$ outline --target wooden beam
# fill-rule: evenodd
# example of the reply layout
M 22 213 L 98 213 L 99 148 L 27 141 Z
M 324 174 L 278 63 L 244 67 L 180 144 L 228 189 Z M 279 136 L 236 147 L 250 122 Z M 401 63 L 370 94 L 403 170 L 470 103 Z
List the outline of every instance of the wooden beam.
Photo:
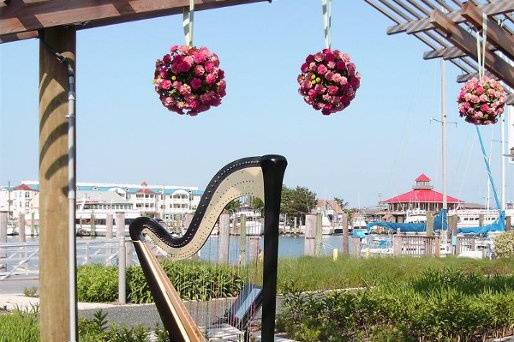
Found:
M 501 50 L 505 55 L 514 60 L 514 36 L 498 25 L 496 21 L 489 18 L 487 18 L 487 39 Z M 469 1 L 462 5 L 462 16 L 465 18 L 480 31 L 482 29 L 483 19 L 483 12 L 476 5 Z
M 67 68 L 57 60 L 46 44 L 54 50 L 63 54 L 75 64 L 76 34 L 74 27 L 60 27 L 44 30 L 44 36 L 39 44 L 39 170 L 39 180 L 40 190 L 39 194 L 40 232 L 39 242 L 40 296 L 40 341 L 69 341 L 69 304 L 70 300 L 68 288 L 68 201 L 67 197 L 68 171 L 67 161 L 68 157 L 68 126 L 66 117 L 68 113 L 68 85 Z
M 30 31 L 26 32 L 11 34 L 0 36 L 0 44 L 3 43 L 11 42 L 16 41 L 27 39 L 37 38 L 39 36 L 37 31 Z
M 430 18 L 424 18 L 422 19 L 409 21 L 404 23 L 393 25 L 387 30 L 387 34 L 391 35 L 406 32 L 412 34 L 436 29 L 436 27 L 431 23 Z M 479 9 L 491 16 L 508 13 L 514 11 L 514 1 L 510 0 L 499 0 L 479 7 Z M 456 23 L 461 23 L 467 21 L 462 15 L 461 9 L 447 14 L 449 19 Z
M 451 47 L 437 49 L 430 51 L 428 51 L 423 54 L 423 58 L 426 60 L 438 58 L 442 58 L 448 60 L 459 58 L 467 56 L 467 54 L 457 47 L 453 46 L 449 46 Z M 488 44 L 487 49 L 492 52 L 496 50 L 494 46 Z
M 440 10 L 434 10 L 431 14 L 431 23 L 445 35 L 445 38 L 452 42 L 456 46 L 474 58 L 477 59 L 476 45 L 476 41 L 474 37 L 464 29 L 457 24 L 451 21 Z M 507 62 L 495 54 L 490 52 L 486 52 L 485 61 L 486 67 L 490 72 L 498 77 L 508 85 L 514 88 L 514 68 L 510 66 Z
M 63 0 L 56 0 L 39 2 L 31 4 L 25 4 L 23 0 L 11 0 L 10 6 L 0 7 L 0 40 L 5 35 L 10 35 L 52 27 L 72 25 L 76 25 L 78 29 L 114 24 L 180 13 L 189 4 L 189 0 Z M 270 1 L 271 0 L 195 0 L 195 9 L 204 10 L 242 4 Z

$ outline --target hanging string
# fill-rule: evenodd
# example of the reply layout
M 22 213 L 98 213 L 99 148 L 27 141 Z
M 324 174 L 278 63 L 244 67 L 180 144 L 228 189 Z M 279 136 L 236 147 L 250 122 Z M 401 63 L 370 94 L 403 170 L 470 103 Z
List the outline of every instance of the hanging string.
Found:
M 332 0 L 321 0 L 322 6 L 322 10 L 323 24 L 324 34 L 325 48 L 330 49 L 331 47 L 331 8 Z
M 485 74 L 485 57 L 486 53 L 487 35 L 487 30 L 488 26 L 487 24 L 488 20 L 487 15 L 484 11 L 483 15 L 482 30 L 482 35 L 478 29 L 476 32 L 477 49 L 477 53 L 478 73 L 479 79 L 480 81 Z
M 183 13 L 183 27 L 186 45 L 191 46 L 193 46 L 193 42 L 194 14 L 194 4 L 195 6 L 194 0 L 190 0 L 189 3 L 189 8 L 184 8 Z

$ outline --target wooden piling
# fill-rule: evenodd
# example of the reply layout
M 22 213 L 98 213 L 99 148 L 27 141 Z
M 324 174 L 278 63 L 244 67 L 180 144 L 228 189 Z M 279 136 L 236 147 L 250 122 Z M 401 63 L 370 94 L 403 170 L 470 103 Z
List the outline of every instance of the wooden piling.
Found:
M 322 215 L 323 214 L 319 213 L 316 216 L 315 237 L 315 255 L 319 257 L 322 253 Z
M 239 238 L 239 263 L 240 265 L 244 265 L 246 261 L 246 214 L 245 216 L 244 214 L 240 216 Z
M 9 212 L 7 211 L 0 211 L 0 244 L 4 244 L 7 243 L 7 230 L 8 216 Z M 6 264 L 7 250 L 4 248 L 0 248 L 0 271 L 5 271 L 6 269 Z
M 505 221 L 505 231 L 510 231 L 512 228 L 512 217 L 510 216 L 506 216 Z
M 309 214 L 305 216 L 305 223 L 304 246 L 304 255 L 307 256 L 313 256 L 315 253 L 315 235 L 316 219 L 316 215 Z
M 342 253 L 347 255 L 348 253 L 349 255 L 349 227 L 348 216 L 346 213 L 342 215 L 342 227 L 343 231 L 342 242 Z
M 31 230 L 31 235 L 32 237 L 35 236 L 36 232 L 35 223 L 35 214 L 33 210 L 31 213 L 31 226 L 30 224 Z
M 484 216 L 485 218 L 484 214 L 479 214 L 479 225 L 480 227 L 484 226 Z
M 427 236 L 433 236 L 434 234 L 434 216 L 432 212 L 427 212 L 426 215 L 426 228 Z
M 67 196 L 68 178 L 68 125 L 67 121 L 68 107 L 68 78 L 66 66 L 59 62 L 47 45 L 67 58 L 75 69 L 76 33 L 74 26 L 61 26 L 42 30 L 40 34 L 39 55 L 40 70 L 39 75 L 39 181 L 40 191 L 39 195 L 40 231 L 39 267 L 40 287 L 40 338 L 42 342 L 57 341 L 68 341 L 70 336 L 69 327 L 69 293 L 68 226 L 68 200 Z
M 106 216 L 106 222 L 105 227 L 106 225 L 106 230 L 105 235 L 106 239 L 112 239 L 113 235 L 113 214 L 111 213 L 107 213 Z
M 94 212 L 95 211 L 91 211 L 90 218 L 90 236 L 96 236 L 96 218 Z
M 18 227 L 19 241 L 21 242 L 25 242 L 26 240 L 26 227 L 25 214 L 23 213 L 19 213 L 17 223 Z
M 219 216 L 219 224 L 218 247 L 218 263 L 228 263 L 229 259 L 229 237 L 230 221 L 229 214 L 224 213 Z

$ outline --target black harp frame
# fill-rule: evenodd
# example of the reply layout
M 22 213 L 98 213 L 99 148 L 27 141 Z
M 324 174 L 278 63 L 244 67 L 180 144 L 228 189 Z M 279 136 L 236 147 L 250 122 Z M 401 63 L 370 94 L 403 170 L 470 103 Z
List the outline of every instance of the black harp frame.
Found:
M 188 228 L 182 237 L 174 237 L 156 220 L 146 217 L 140 217 L 133 221 L 129 228 L 129 232 L 146 278 L 162 321 L 171 336 L 180 335 L 179 323 L 174 320 L 172 313 L 174 309 L 167 304 L 166 296 L 159 284 L 160 279 L 165 276 L 163 272 L 153 271 L 151 263 L 141 245 L 144 241 L 143 230 L 148 229 L 163 243 L 175 248 L 187 245 L 195 235 L 206 212 L 208 205 L 221 182 L 230 175 L 239 170 L 250 167 L 260 167 L 262 171 L 264 191 L 264 232 L 262 302 L 261 331 L 261 341 L 270 342 L 274 340 L 276 312 L 276 296 L 279 226 L 279 221 L 281 194 L 284 173 L 287 166 L 287 161 L 285 157 L 278 155 L 266 155 L 262 156 L 239 159 L 225 166 L 213 177 L 202 196 L 198 207 Z

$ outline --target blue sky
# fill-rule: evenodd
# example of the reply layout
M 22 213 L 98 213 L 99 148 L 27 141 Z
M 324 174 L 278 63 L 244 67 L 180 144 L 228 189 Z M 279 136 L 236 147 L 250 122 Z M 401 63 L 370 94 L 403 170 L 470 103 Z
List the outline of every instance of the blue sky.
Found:
M 221 106 L 193 118 L 175 115 L 163 108 L 154 91 L 152 84 L 154 61 L 168 51 L 171 44 L 184 43 L 180 15 L 81 31 L 77 33 L 78 121 L 78 181 L 167 183 L 204 186 L 223 164 L 239 157 L 269 153 L 284 154 L 289 160 L 285 183 L 289 185 L 305 185 L 322 197 L 342 196 L 356 206 L 374 205 L 377 200 L 409 190 L 414 178 L 422 171 L 431 177 L 436 187 L 441 188 L 440 125 L 429 120 L 439 116 L 439 61 L 423 61 L 422 54 L 427 48 L 413 37 L 404 35 L 388 36 L 384 32 L 391 22 L 362 1 L 333 1 L 333 47 L 349 53 L 362 76 L 361 87 L 351 105 L 342 112 L 326 117 L 307 106 L 297 92 L 296 78 L 305 55 L 323 48 L 322 25 L 320 2 L 313 0 L 276 0 L 271 4 L 263 3 L 199 12 L 195 15 L 195 45 L 208 47 L 219 55 L 227 80 L 227 94 Z M 38 92 L 38 41 L 29 40 L 0 45 L 0 184 L 37 178 Z M 448 107 L 450 120 L 458 123 L 449 127 L 449 193 L 465 200 L 482 202 L 486 192 L 486 177 L 474 128 L 458 117 L 455 100 L 459 86 L 455 80 L 459 72 L 453 65 L 448 64 Z M 499 139 L 499 126 L 483 129 L 484 138 L 493 149 L 493 169 L 499 184 L 499 143 L 490 141 Z M 514 192 L 508 187 L 507 200 L 513 200 Z M 508 166 L 508 179 L 512 177 L 512 166 Z

